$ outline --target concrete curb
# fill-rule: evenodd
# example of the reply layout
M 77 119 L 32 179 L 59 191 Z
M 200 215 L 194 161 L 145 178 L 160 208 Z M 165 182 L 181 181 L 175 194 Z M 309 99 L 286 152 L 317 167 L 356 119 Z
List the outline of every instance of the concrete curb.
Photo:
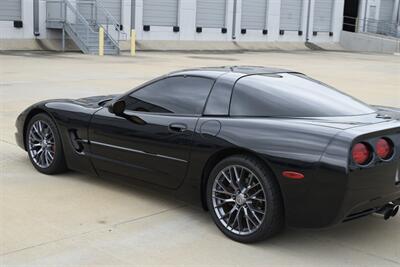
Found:
M 344 49 L 337 43 L 319 43 L 287 42 L 232 42 L 222 41 L 218 42 L 200 41 L 145 41 L 141 40 L 136 42 L 137 51 L 152 51 L 191 52 L 213 52 L 224 53 L 234 52 L 236 53 L 254 51 L 255 52 L 282 51 L 299 51 L 326 50 L 339 51 Z M 61 39 L 0 39 L 0 51 L 27 51 L 31 50 L 48 51 L 61 51 Z M 80 51 L 78 47 L 74 44 L 72 40 L 68 39 L 66 41 L 66 51 Z M 120 42 L 121 51 L 130 51 L 130 40 Z

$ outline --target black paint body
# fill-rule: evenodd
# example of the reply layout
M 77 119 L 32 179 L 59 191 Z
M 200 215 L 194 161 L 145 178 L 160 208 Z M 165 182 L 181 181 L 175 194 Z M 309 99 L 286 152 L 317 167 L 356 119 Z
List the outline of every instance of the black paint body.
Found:
M 26 150 L 23 137 L 29 118 L 40 112 L 46 112 L 55 122 L 62 140 L 67 165 L 71 169 L 96 175 L 134 180 L 174 194 L 187 201 L 204 205 L 204 191 L 209 172 L 220 159 L 229 155 L 248 152 L 263 161 L 273 173 L 279 184 L 283 198 L 287 225 L 298 227 L 326 227 L 371 213 L 391 201 L 400 201 L 400 184 L 394 180 L 400 166 L 400 109 L 377 107 L 375 113 L 357 116 L 305 118 L 288 117 L 284 118 L 268 117 L 230 117 L 229 112 L 232 90 L 239 78 L 257 73 L 280 73 L 288 71 L 262 68 L 217 68 L 209 69 L 188 70 L 172 73 L 166 76 L 183 75 L 206 77 L 216 80 L 201 116 L 179 116 L 172 114 L 157 114 L 127 111 L 124 117 L 110 113 L 108 106 L 125 95 L 93 97 L 75 100 L 51 100 L 38 103 L 28 108 L 18 117 L 16 138 L 19 145 Z M 389 161 L 375 159 L 366 167 L 355 166 L 351 159 L 351 146 L 359 141 L 370 142 L 373 148 L 376 139 L 383 136 L 389 137 L 395 145 L 394 155 Z M 282 176 L 282 172 L 287 170 L 301 172 L 305 177 L 299 181 Z M 187 125 L 186 129 L 181 132 L 171 130 L 170 124 Z M 145 124 L 130 121 L 130 116 L 139 117 Z

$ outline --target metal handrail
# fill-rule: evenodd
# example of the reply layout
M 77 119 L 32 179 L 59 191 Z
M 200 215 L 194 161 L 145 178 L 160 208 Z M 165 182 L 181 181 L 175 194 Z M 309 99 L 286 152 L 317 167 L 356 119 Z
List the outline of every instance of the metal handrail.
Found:
M 82 14 L 78 6 L 76 6 L 68 0 L 46 0 L 47 4 L 51 4 L 58 3 L 60 6 L 60 18 L 49 19 L 47 16 L 47 21 L 56 21 L 63 22 L 65 26 L 68 26 L 80 40 L 85 47 L 88 48 L 89 39 L 89 35 L 95 34 L 99 33 L 96 31 L 98 27 L 103 27 L 105 34 L 112 44 L 114 45 L 118 52 L 120 52 L 119 44 L 114 38 L 109 30 L 109 24 L 114 26 L 118 34 L 118 42 L 120 35 L 121 30 L 120 30 L 118 21 L 115 19 L 107 9 L 105 9 L 100 0 L 76 0 L 76 5 L 83 5 L 88 4 L 90 9 L 89 10 L 91 13 L 91 17 L 85 19 L 84 13 Z M 68 12 L 72 12 L 75 17 L 75 23 L 69 21 Z M 103 26 L 98 16 L 98 12 L 100 12 L 105 20 L 105 25 Z M 81 32 L 75 27 L 80 24 L 86 32 L 86 40 L 85 37 L 85 32 Z M 92 28 L 95 26 L 96 28 Z
M 90 5 L 91 17 L 91 19 L 97 27 L 102 27 L 104 28 L 104 32 L 105 34 L 108 38 L 114 45 L 117 49 L 119 53 L 120 50 L 119 45 L 121 31 L 120 28 L 120 24 L 104 6 L 100 0 L 77 0 L 77 4 L 84 5 Z M 109 28 L 109 25 L 112 25 L 115 30 L 116 30 L 117 34 L 117 40 L 114 39 Z M 105 24 L 103 27 L 101 21 L 99 21 L 99 12 L 102 14 L 106 21 L 105 20 Z M 95 12 L 94 17 L 93 16 L 93 12 L 94 14 Z
M 368 18 L 361 19 L 356 17 L 344 16 L 343 19 L 343 25 L 345 26 L 354 27 L 354 31 L 359 32 L 367 33 L 371 33 L 385 35 L 400 38 L 400 24 L 391 22 L 385 20 L 367 19 Z
M 121 23 L 117 21 L 115 17 L 105 8 L 101 0 L 95 0 L 95 1 L 100 8 L 104 13 L 106 15 L 107 19 L 110 18 L 112 22 L 112 24 L 118 33 L 118 42 L 120 39 L 120 34 L 121 34 L 125 35 L 125 39 L 126 39 L 126 33 L 122 30 L 121 29 Z M 108 24 L 107 22 L 107 26 L 108 28 Z
M 79 18 L 92 33 L 96 33 L 91 27 L 89 23 L 75 8 L 69 1 L 70 0 L 63 0 L 64 2 L 75 15 L 79 17 Z M 67 22 L 67 18 L 66 14 L 64 14 L 64 18 L 65 22 Z
M 119 45 L 118 43 L 120 39 L 120 30 L 118 22 L 111 14 L 107 9 L 105 9 L 100 0 L 95 0 L 94 3 L 95 1 L 96 8 L 100 7 L 100 9 L 104 14 L 106 18 L 106 24 L 105 33 L 114 45 L 117 47 L 118 51 L 120 51 Z M 111 24 L 114 26 L 118 34 L 117 42 L 113 37 L 112 37 L 109 31 L 109 27 L 108 29 L 109 24 L 108 21 L 110 19 L 115 23 Z M 99 24 L 97 21 L 97 16 L 96 18 L 96 24 L 98 24 L 100 28 L 100 22 Z M 98 8 L 97 11 L 99 10 Z
M 109 25 L 112 25 L 118 34 L 118 35 L 123 34 L 126 38 L 127 34 L 124 31 L 120 29 L 121 25 L 121 24 L 104 6 L 101 0 L 77 0 L 78 5 L 79 4 L 86 4 L 91 5 L 91 10 L 95 9 L 96 12 L 94 20 L 96 24 L 100 25 L 101 24 L 98 20 L 98 12 L 100 11 L 104 16 L 106 20 L 106 31 L 109 31 L 108 28 Z M 120 40 L 120 36 L 117 37 L 118 41 Z

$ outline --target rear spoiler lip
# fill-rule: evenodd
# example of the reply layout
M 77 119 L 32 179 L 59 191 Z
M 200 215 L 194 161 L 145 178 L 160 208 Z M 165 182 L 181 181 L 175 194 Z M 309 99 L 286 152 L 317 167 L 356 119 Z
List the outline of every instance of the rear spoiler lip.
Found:
M 383 134 L 388 133 L 393 134 L 397 133 L 400 134 L 400 121 L 398 120 L 389 120 L 381 122 L 372 124 L 349 128 L 341 132 L 355 137 L 373 134 Z
M 374 108 L 376 108 L 378 110 L 382 110 L 393 111 L 400 112 L 400 108 L 394 107 L 385 106 L 375 105 L 369 105 L 372 106 Z

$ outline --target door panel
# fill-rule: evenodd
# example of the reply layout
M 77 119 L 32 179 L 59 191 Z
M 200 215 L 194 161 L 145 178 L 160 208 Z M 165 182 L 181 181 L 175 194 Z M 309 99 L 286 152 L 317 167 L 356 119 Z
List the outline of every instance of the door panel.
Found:
M 128 111 L 125 112 L 126 116 L 122 117 L 117 116 L 109 112 L 107 108 L 103 108 L 94 115 L 90 127 L 89 134 L 89 138 L 93 163 L 96 169 L 129 177 L 164 186 L 170 188 L 177 188 L 184 179 L 189 159 L 190 148 L 194 130 L 199 117 L 149 114 L 151 113 Z

